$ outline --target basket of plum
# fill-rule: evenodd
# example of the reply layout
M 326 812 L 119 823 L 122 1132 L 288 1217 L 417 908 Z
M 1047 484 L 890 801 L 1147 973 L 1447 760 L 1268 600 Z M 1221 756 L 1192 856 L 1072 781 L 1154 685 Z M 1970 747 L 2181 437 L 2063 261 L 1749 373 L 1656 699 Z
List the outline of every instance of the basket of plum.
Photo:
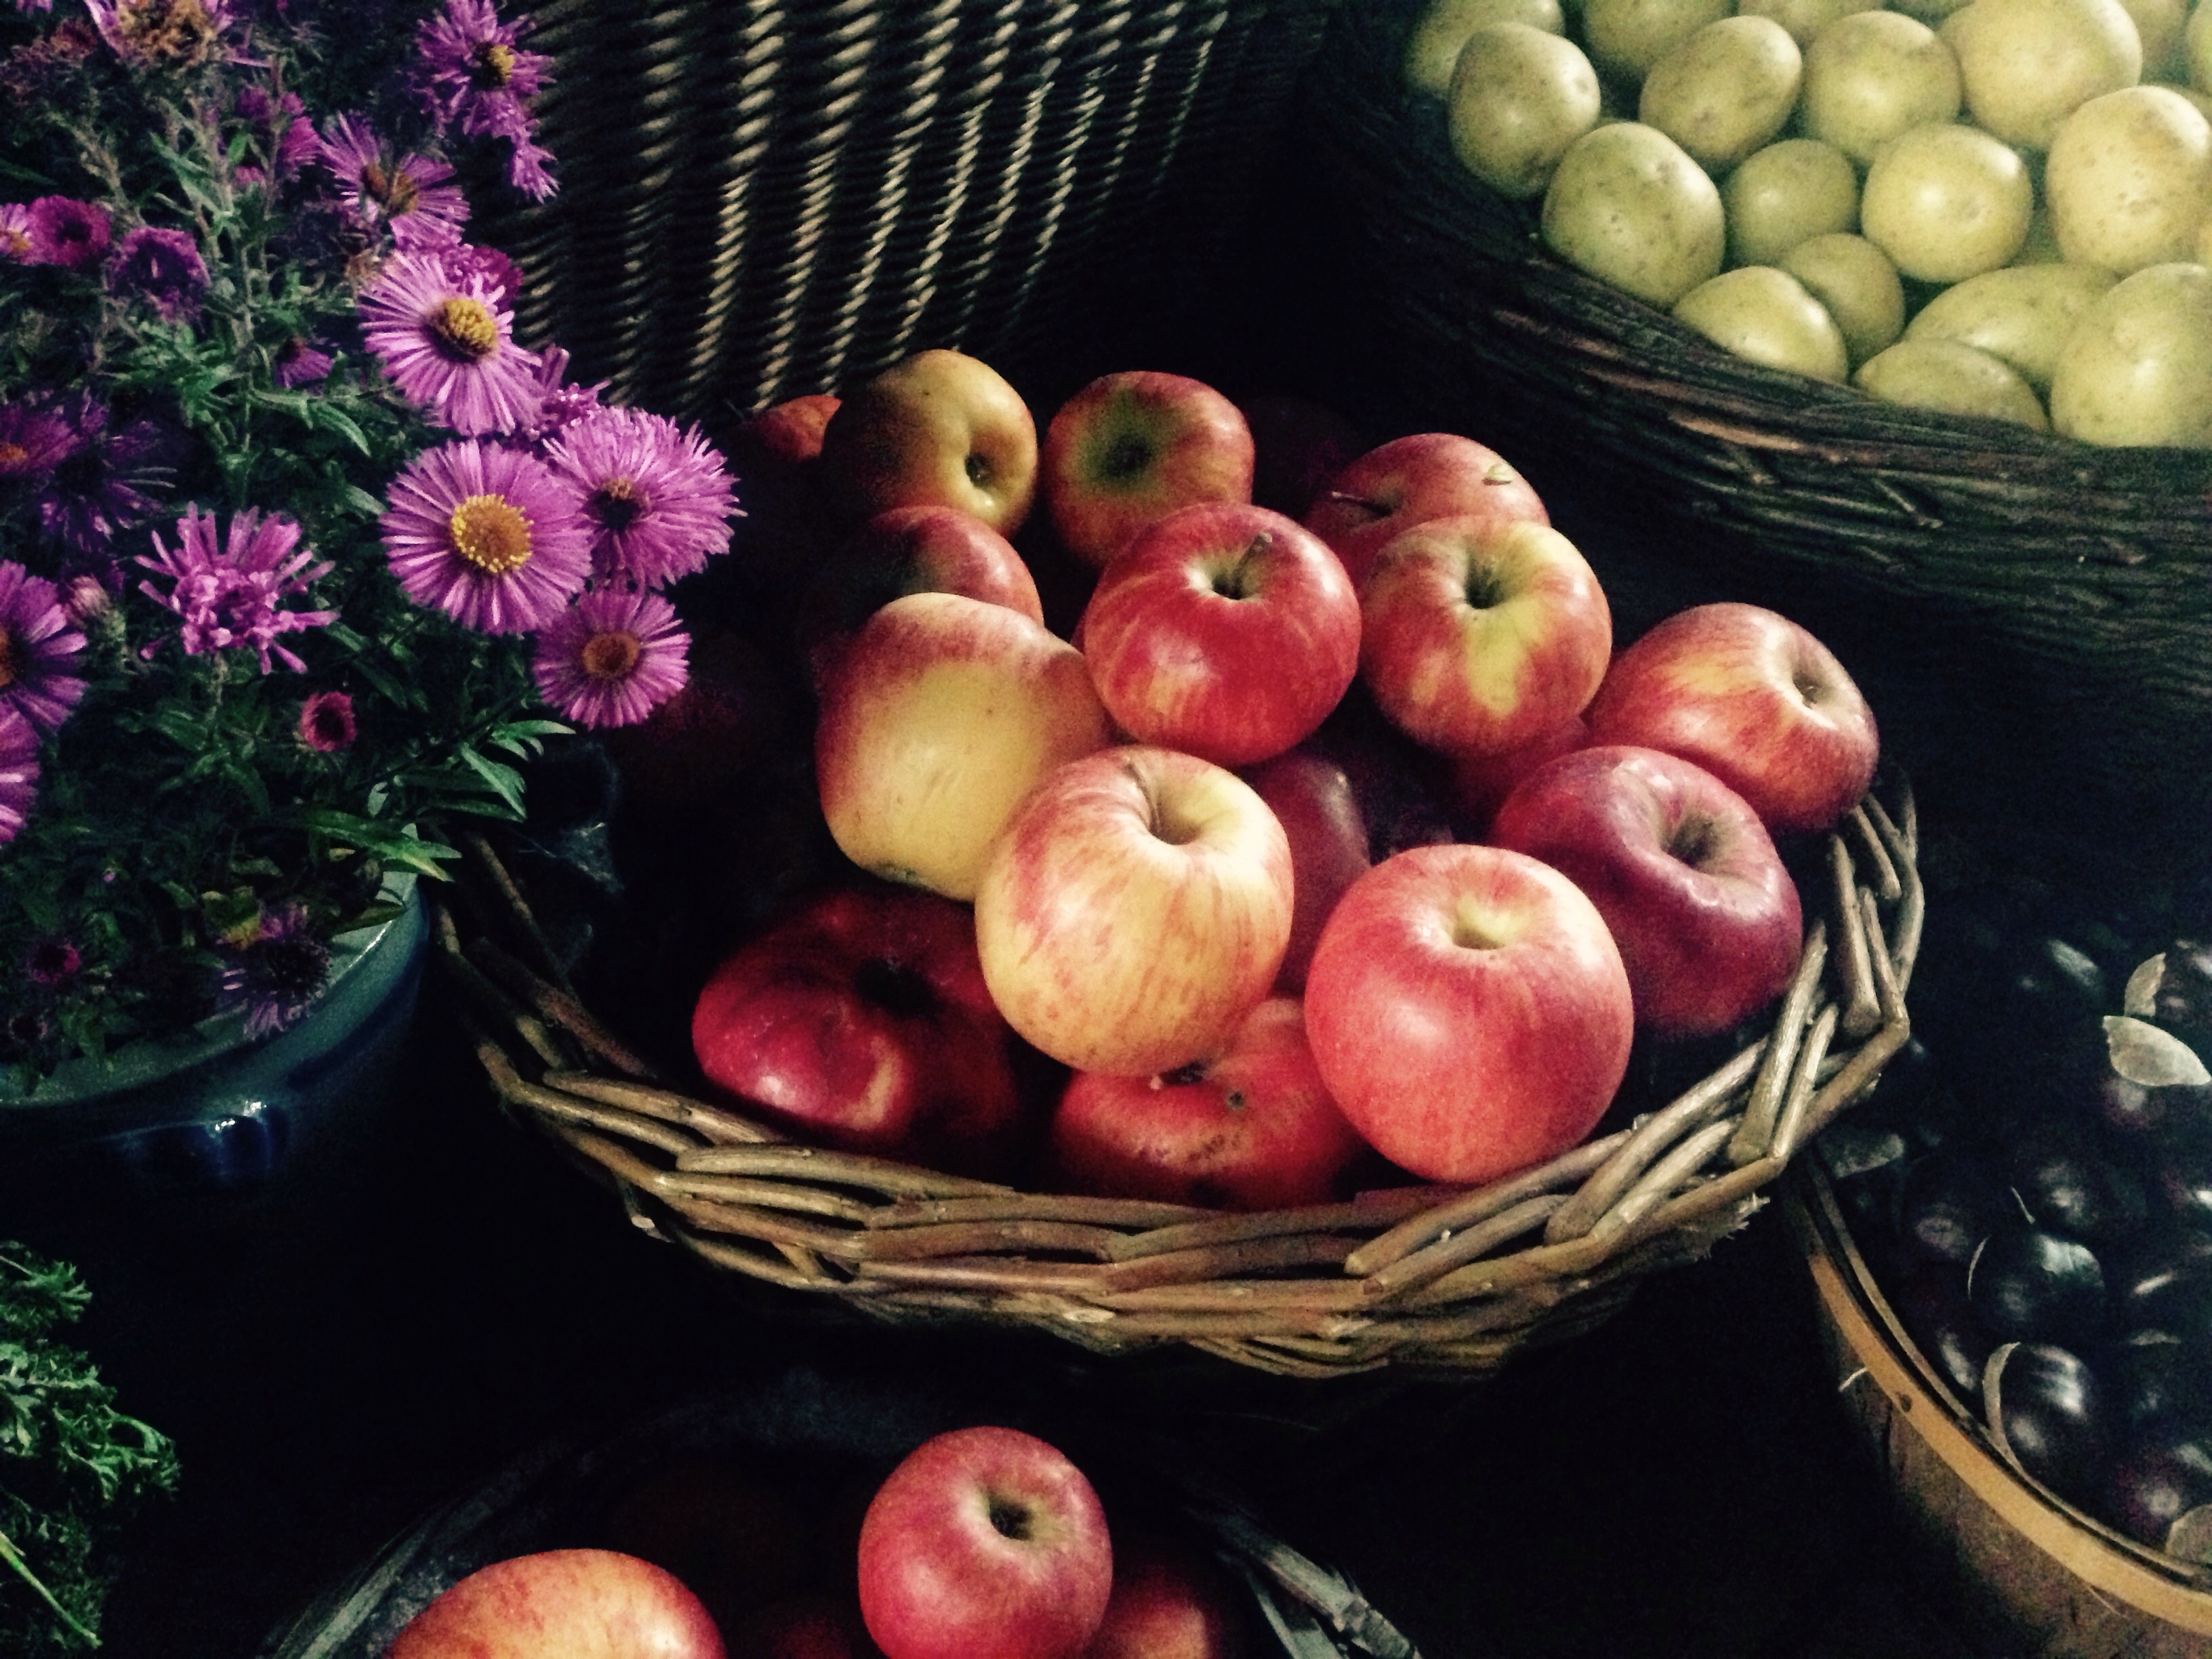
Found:
M 1327 1376 L 1392 1365 L 1464 1375 L 1603 1319 L 1650 1270 L 1695 1258 L 1746 1220 L 1801 1146 L 1872 1085 L 1911 1033 L 1905 1001 L 1925 915 L 1911 790 L 1879 770 L 1875 720 L 1842 664 L 1805 629 L 1771 610 L 1722 603 L 1675 613 L 1618 652 L 1598 576 L 1509 460 L 1465 435 L 1415 433 L 1372 447 L 1323 410 L 1148 370 L 1103 376 L 1037 422 L 1016 389 L 974 357 L 937 349 L 847 390 L 775 405 L 733 437 L 754 493 L 730 581 L 684 596 L 698 636 L 684 690 L 605 744 L 616 801 L 554 783 L 521 835 L 483 843 L 438 927 L 484 1066 L 506 1104 L 617 1188 L 638 1226 L 750 1280 L 896 1319 L 1020 1323 L 1111 1354 L 1177 1342 L 1269 1372 Z
M 1790 1206 L 1808 1254 L 1845 1402 L 1886 1462 L 1909 1521 L 1977 1608 L 2049 1653 L 2090 1658 L 2197 1654 L 2212 1638 L 2212 949 L 2184 937 L 2146 955 L 2111 926 L 2021 927 L 1988 922 L 1939 942 L 1930 967 L 1931 1046 L 1908 1045 L 1869 1109 L 1823 1136 Z

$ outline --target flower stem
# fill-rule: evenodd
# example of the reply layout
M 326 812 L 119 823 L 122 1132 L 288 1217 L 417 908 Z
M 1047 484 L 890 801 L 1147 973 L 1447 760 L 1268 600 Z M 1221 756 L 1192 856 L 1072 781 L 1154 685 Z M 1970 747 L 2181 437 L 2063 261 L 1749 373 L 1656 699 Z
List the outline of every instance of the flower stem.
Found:
M 4 1534 L 0 1534 L 0 1563 L 13 1570 L 42 1600 L 70 1632 L 95 1649 L 100 1645 L 98 1636 L 70 1614 L 32 1571 L 17 1549 Z

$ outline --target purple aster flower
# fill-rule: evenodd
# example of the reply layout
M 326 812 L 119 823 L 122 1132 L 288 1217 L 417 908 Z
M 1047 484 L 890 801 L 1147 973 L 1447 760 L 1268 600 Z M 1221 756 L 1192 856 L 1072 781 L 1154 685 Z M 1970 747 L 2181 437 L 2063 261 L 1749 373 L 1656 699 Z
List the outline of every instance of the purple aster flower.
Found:
M 333 690 L 317 693 L 307 699 L 301 708 L 297 727 L 301 740 L 309 748 L 322 753 L 337 752 L 351 746 L 358 733 L 351 699 L 346 693 Z
M 546 348 L 543 354 L 538 384 L 539 399 L 536 413 L 517 428 L 517 435 L 540 443 L 564 430 L 571 422 L 601 407 L 601 400 L 608 383 L 604 381 L 590 386 L 564 385 L 570 359 L 565 349 L 556 345 Z
M 38 198 L 28 205 L 30 263 L 58 265 L 81 271 L 97 266 L 109 249 L 112 223 L 105 208 L 57 195 Z
M 343 114 L 333 120 L 319 144 L 320 160 L 348 189 L 347 208 L 367 227 L 389 227 L 397 246 L 404 251 L 449 246 L 458 242 L 470 210 L 461 186 L 450 183 L 454 169 L 441 161 L 418 155 L 394 159 L 366 119 Z
M 216 55 L 222 35 L 234 20 L 228 0 L 86 0 L 86 6 L 103 40 L 124 61 L 189 68 L 206 62 Z
M 66 938 L 51 933 L 34 941 L 24 957 L 23 971 L 26 976 L 37 985 L 48 989 L 59 988 L 73 979 L 82 968 L 82 956 L 76 946 Z
M 535 202 L 544 202 L 557 193 L 558 185 L 550 169 L 552 152 L 520 136 L 513 139 L 507 166 L 507 179 L 509 185 Z
M 21 831 L 35 799 L 40 773 L 38 735 L 28 722 L 10 708 L 0 707 L 0 845 L 12 841 Z
M 0 263 L 23 264 L 31 262 L 33 246 L 29 205 L 22 204 L 0 204 Z
M 511 307 L 524 287 L 524 272 L 512 258 L 496 248 L 472 246 L 463 243 L 443 251 L 448 269 L 459 280 L 477 276 L 489 284 L 500 304 Z
M 295 93 L 273 95 L 269 88 L 259 84 L 247 84 L 238 92 L 235 106 L 238 115 L 261 131 L 276 176 L 280 179 L 289 178 L 322 156 L 323 142 L 306 117 L 304 101 Z
M 538 408 L 538 356 L 513 344 L 512 314 L 482 275 L 457 276 L 437 254 L 401 252 L 358 301 L 364 337 L 404 396 L 427 409 L 431 419 L 470 437 L 513 430 Z
M 453 124 L 467 135 L 500 137 L 526 143 L 532 131 L 526 103 L 544 88 L 550 59 L 546 55 L 519 49 L 523 25 L 501 25 L 489 0 L 447 0 L 443 10 L 424 20 L 417 36 L 418 70 L 431 107 L 441 125 Z
M 332 356 L 297 336 L 289 338 L 271 356 L 271 380 L 276 386 L 288 388 L 319 383 L 328 377 L 333 363 Z
M 574 482 L 586 499 L 586 514 L 594 527 L 594 577 L 657 587 L 703 568 L 710 556 L 726 550 L 731 533 L 727 520 L 737 510 L 730 480 L 719 455 L 696 428 L 687 432 L 665 417 L 627 408 L 604 408 L 573 422 L 546 446 L 548 462 Z
M 92 628 L 112 614 L 114 597 L 100 577 L 87 571 L 66 576 L 58 586 L 61 606 L 72 624 L 81 629 Z
M 52 11 L 52 0 L 15 0 L 15 6 L 19 14 L 41 13 Z
M 0 405 L 0 485 L 16 482 L 41 486 L 64 459 L 70 454 L 79 440 L 67 418 L 54 410 L 29 404 Z
M 464 439 L 423 453 L 393 482 L 382 525 L 382 538 L 394 574 L 410 597 L 480 631 L 493 634 L 534 631 L 556 618 L 589 579 L 591 531 L 576 487 L 526 451 Z
M 0 561 L 0 706 L 9 707 L 42 731 L 52 732 L 60 725 L 87 690 L 84 679 L 66 672 L 85 645 L 85 635 L 72 627 L 55 584 L 9 561 Z
M 126 234 L 109 264 L 107 280 L 112 292 L 145 297 L 164 320 L 173 322 L 196 318 L 208 283 L 208 273 L 195 239 L 186 232 L 140 226 Z
M 218 545 L 216 517 L 192 507 L 177 521 L 179 545 L 173 551 L 154 533 L 156 558 L 137 557 L 137 563 L 171 582 L 167 593 L 143 580 L 140 590 L 181 618 L 180 640 L 187 654 L 239 647 L 257 652 L 261 673 L 270 672 L 272 656 L 296 672 L 307 666 L 296 654 L 276 642 L 281 635 L 336 621 L 336 611 L 300 611 L 280 609 L 279 600 L 301 593 L 333 568 L 329 562 L 315 563 L 310 552 L 296 551 L 301 528 L 289 518 L 248 510 L 233 514 L 227 538 Z M 158 641 L 146 647 L 148 656 L 159 647 Z
M 69 451 L 53 465 L 39 501 L 43 529 L 81 552 L 95 556 L 112 556 L 111 541 L 118 534 L 155 517 L 161 508 L 155 493 L 170 483 L 173 443 L 170 434 L 150 419 L 142 419 L 118 431 L 109 432 L 107 410 L 81 392 L 61 405 L 73 434 Z
M 657 594 L 608 588 L 588 593 L 538 635 L 532 672 L 541 696 L 565 718 L 592 729 L 635 724 L 687 683 L 689 639 L 669 602 Z
M 295 1023 L 313 1005 L 327 981 L 330 949 L 311 929 L 304 905 L 295 902 L 272 911 L 264 908 L 255 919 L 224 937 L 228 962 L 222 987 L 226 998 L 244 1000 L 246 1006 L 246 1033 L 254 1038 L 278 1032 Z

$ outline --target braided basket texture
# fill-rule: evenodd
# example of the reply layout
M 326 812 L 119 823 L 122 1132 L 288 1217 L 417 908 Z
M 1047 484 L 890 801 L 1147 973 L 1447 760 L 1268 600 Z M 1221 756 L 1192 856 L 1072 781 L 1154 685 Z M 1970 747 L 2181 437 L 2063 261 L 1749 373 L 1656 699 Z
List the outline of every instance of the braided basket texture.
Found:
M 1547 1164 L 1471 1189 L 1419 1186 L 1371 1191 L 1337 1205 L 1231 1214 L 1156 1202 L 1033 1193 L 805 1144 L 635 1050 L 580 1001 L 507 864 L 486 842 L 475 842 L 470 878 L 437 921 L 441 958 L 461 994 L 479 1057 L 506 1104 L 613 1185 L 636 1224 L 732 1273 L 894 1320 L 979 1321 L 1035 1328 L 1108 1354 L 1176 1342 L 1267 1372 L 1318 1377 L 1391 1366 L 1462 1375 L 1494 1370 L 1522 1346 L 1572 1337 L 1618 1310 L 1644 1273 L 1699 1257 L 1759 1206 L 1761 1191 L 1824 1125 L 1871 1088 L 1911 1031 L 1905 999 L 1925 917 L 1912 799 L 1899 787 L 1893 813 L 1872 794 L 1828 840 L 1822 891 L 1804 895 L 1811 925 L 1799 969 L 1769 1031 L 1659 1109 L 1637 1115 L 1620 1101 L 1596 1138 Z
M 848 384 L 922 346 L 958 346 L 1014 377 L 1095 340 L 1103 319 L 1138 328 L 1158 323 L 1204 287 L 1337 0 L 544 0 L 530 45 L 556 59 L 538 114 L 562 183 L 553 201 L 493 219 L 485 234 L 521 261 L 532 279 L 517 320 L 523 338 L 559 340 L 583 380 L 609 379 L 623 399 L 704 418 Z
M 2093 783 L 2133 804 L 2154 798 L 2198 813 L 2212 800 L 2212 452 L 2100 449 L 2004 423 L 1960 419 L 1877 403 L 1852 390 L 1744 362 L 1656 311 L 1553 258 L 1537 241 L 1535 203 L 1506 203 L 1472 179 L 1449 149 L 1443 106 L 1404 88 L 1402 43 L 1426 0 L 1370 0 L 1342 12 L 1306 86 L 1299 161 L 1345 283 L 1332 314 L 1366 331 L 1346 398 L 1443 429 L 1475 433 L 1516 458 L 1542 488 L 1574 489 L 1627 506 L 1669 555 L 1814 627 L 1883 686 L 1880 704 L 1932 730 L 1935 700 L 1964 702 L 1942 753 L 1893 744 L 1907 761 L 1954 782 L 1977 770 L 2046 818 L 2052 779 Z

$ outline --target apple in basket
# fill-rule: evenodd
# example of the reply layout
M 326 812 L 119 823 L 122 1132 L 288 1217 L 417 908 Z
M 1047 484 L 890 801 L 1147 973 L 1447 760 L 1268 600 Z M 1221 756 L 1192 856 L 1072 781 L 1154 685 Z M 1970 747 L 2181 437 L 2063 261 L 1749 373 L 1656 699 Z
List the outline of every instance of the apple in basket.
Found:
M 1252 501 L 1302 520 L 1329 480 L 1370 447 L 1350 421 L 1328 406 L 1294 394 L 1267 393 L 1246 398 L 1239 404 L 1255 445 Z
M 1113 1589 L 1103 1622 L 1085 1659 L 1240 1659 L 1248 1650 L 1243 1621 L 1223 1571 L 1194 1548 L 1151 1533 L 1135 1533 L 1115 1541 Z
M 1097 1632 L 1108 1606 L 1113 1578 L 1113 1558 L 1106 1517 L 1090 1481 L 1060 1451 L 1043 1440 L 1010 1428 L 981 1425 L 938 1435 L 908 1454 L 878 1489 L 862 1522 L 858 1551 L 859 1597 L 869 1633 L 889 1659 L 1078 1659 Z
M 702 1073 L 719 1087 L 754 1103 L 812 1140 L 972 1173 L 1000 1173 L 1009 1160 L 1020 1110 L 1010 1031 L 991 1001 L 978 960 L 973 924 L 963 907 L 931 894 L 877 887 L 828 892 L 736 950 L 710 975 L 695 1006 L 691 1035 Z
M 1489 837 L 1494 844 L 1528 854 L 1565 874 L 1592 901 L 1608 926 L 1627 970 L 1638 1025 L 1664 1039 L 1723 1033 L 1768 1005 L 1787 988 L 1801 953 L 1802 921 L 1799 896 L 1766 831 L 1747 804 L 1709 772 L 1677 757 L 1628 746 L 1597 746 L 1557 758 L 1524 780 L 1498 811 Z
M 1018 804 L 1056 766 L 1106 746 L 1113 733 L 1081 653 L 1016 611 L 961 595 L 928 592 L 903 597 L 879 609 L 854 637 L 823 690 L 815 733 L 817 777 L 824 817 L 837 844 L 854 862 L 872 872 L 963 900 L 974 897 L 986 854 Z
M 1014 1030 L 1048 1055 L 1078 1069 L 1148 1077 L 1218 1052 L 1273 984 L 1287 943 L 1292 908 L 1292 868 L 1284 830 L 1255 791 L 1230 771 L 1177 750 L 1128 745 L 1091 755 L 1054 771 L 1022 803 L 994 846 L 975 890 L 975 926 L 984 975 L 994 999 Z
M 1358 586 L 1383 547 L 1407 530 L 1435 518 L 1473 516 L 1494 523 L 1523 520 L 1548 525 L 1548 516 L 1538 495 L 1515 468 L 1486 447 L 1456 434 L 1424 433 L 1393 440 L 1357 458 L 1328 481 L 1303 520 L 1335 551 Z
M 967 511 L 1003 534 L 1011 535 L 1026 519 L 1036 494 L 1038 454 L 1034 421 L 1024 400 L 994 368 L 961 352 L 939 349 L 923 351 L 890 368 L 846 394 L 824 431 L 820 464 L 841 499 L 864 517 L 898 506 L 935 503 Z
M 1850 676 L 1824 644 L 1796 622 L 1765 608 L 1732 602 L 1695 606 L 1664 619 L 1618 655 L 1587 712 L 1592 743 L 1636 744 L 1680 755 L 1713 773 L 1749 803 L 1770 830 L 1778 834 L 1826 830 L 1864 796 L 1879 756 L 1879 736 L 1872 712 Z
M 1293 870 L 1293 909 L 1289 939 L 1275 989 L 1295 995 L 1303 991 L 1312 953 L 1323 926 L 1344 892 L 1371 866 L 1370 830 L 1352 778 L 1342 763 L 1327 755 L 1300 748 L 1267 760 L 1243 775 L 1285 830 Z
M 1068 1083 L 1051 1122 L 1048 1156 L 1054 1189 L 1235 1210 L 1267 1210 L 1328 1202 L 1366 1147 L 1332 1100 L 1311 1056 L 1299 999 L 1278 995 L 1257 1005 L 1218 1055 L 1144 1079 L 1079 1072 Z
M 1249 502 L 1254 472 L 1254 442 L 1241 411 L 1227 398 L 1199 380 L 1159 371 L 1133 371 L 1107 374 L 1091 381 L 1063 404 L 1048 424 L 1039 463 L 1042 485 L 1054 529 L 1068 550 L 1092 569 L 1104 567 L 1139 532 L 1176 509 L 1202 502 Z
M 727 1645 L 733 1659 L 872 1659 L 880 1652 L 868 1635 L 857 1602 L 814 1591 L 776 1600 L 751 1609 L 730 1624 Z
M 967 512 L 938 504 L 891 508 L 870 519 L 834 553 L 806 591 L 795 621 L 799 646 L 817 694 L 853 635 L 875 611 L 895 599 L 922 592 L 951 592 L 1008 607 L 1042 626 L 1045 620 L 1036 582 L 1024 560 L 1005 537 Z
M 1632 994 L 1620 952 L 1596 908 L 1565 876 L 1523 854 L 1487 846 L 1413 848 L 1379 864 L 1347 891 L 1323 933 L 1307 980 L 1306 1031 L 1323 1078 L 1348 1120 L 1385 1158 L 1431 1181 L 1477 1183 L 1547 1160 L 1583 1139 L 1605 1111 L 1626 1073 L 1634 1030 Z
M 1581 714 L 1605 677 L 1613 644 L 1609 607 L 1594 572 L 1571 541 L 1547 526 L 1525 520 L 1498 523 L 1465 515 L 1434 520 L 1409 530 L 1382 549 L 1361 587 L 1361 676 L 1388 719 L 1417 741 L 1442 752 L 1498 754 L 1528 744 Z
M 818 393 L 792 398 L 766 408 L 747 420 L 740 429 L 739 441 L 778 462 L 796 466 L 818 459 L 828 424 L 841 405 L 841 399 L 832 394 Z
M 1283 515 L 1247 504 L 1200 504 L 1176 510 L 1139 532 L 1101 575 L 1081 621 L 1082 647 L 1102 702 L 1120 727 L 1140 742 L 1175 748 L 1231 768 L 1281 753 L 1313 732 L 1343 696 L 1359 667 L 1360 604 L 1340 563 L 1320 540 Z
M 714 1624 L 698 1599 L 669 1572 L 635 1557 L 604 1549 L 561 1549 L 510 1558 L 469 1574 L 440 1595 L 404 1627 L 386 1652 L 386 1659 L 724 1659 L 726 1649 Z
M 1514 748 L 1495 754 L 1456 754 L 1450 757 L 1445 792 L 1469 839 L 1485 840 L 1498 810 L 1522 780 L 1552 761 L 1586 745 L 1588 739 L 1587 723 L 1579 714 Z

